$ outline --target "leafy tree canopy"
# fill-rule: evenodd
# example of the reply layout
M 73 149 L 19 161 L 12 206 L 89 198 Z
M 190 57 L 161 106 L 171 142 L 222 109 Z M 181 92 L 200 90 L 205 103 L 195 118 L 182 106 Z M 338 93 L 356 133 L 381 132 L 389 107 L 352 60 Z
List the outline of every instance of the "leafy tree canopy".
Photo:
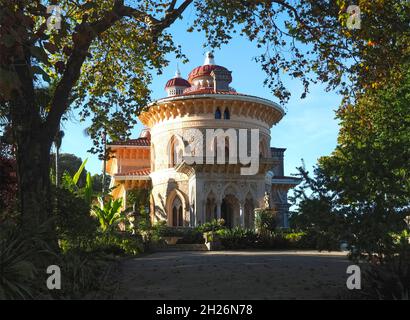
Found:
M 304 97 L 311 82 L 320 81 L 327 83 L 329 89 L 340 88 L 344 94 L 348 94 L 349 88 L 360 89 L 380 86 L 387 72 L 409 57 L 409 34 L 410 4 L 403 0 L 358 1 L 361 11 L 361 29 L 351 30 L 346 25 L 349 18 L 347 11 L 348 1 L 340 0 L 332 2 L 321 0 L 295 2 L 283 0 L 240 1 L 234 0 L 223 2 L 217 0 L 187 1 L 124 1 L 114 0 L 92 1 L 20 1 L 2 0 L 0 55 L 1 70 L 0 77 L 2 112 L 9 113 L 4 106 L 17 94 L 34 95 L 33 88 L 52 83 L 53 96 L 46 108 L 46 121 L 55 130 L 55 122 L 66 112 L 69 105 L 78 110 L 82 119 L 92 116 L 93 125 L 89 132 L 96 143 L 100 138 L 99 132 L 105 127 L 114 140 L 125 136 L 136 121 L 134 115 L 148 102 L 153 69 L 160 72 L 167 63 L 166 54 L 173 52 L 178 59 L 186 60 L 178 45 L 173 42 L 172 35 L 164 30 L 180 17 L 186 9 L 191 7 L 197 14 L 188 30 L 204 30 L 207 38 L 206 46 L 217 47 L 228 42 L 231 37 L 238 33 L 252 41 L 262 48 L 260 56 L 256 57 L 267 74 L 266 83 L 281 101 L 287 101 L 290 95 L 282 80 L 282 73 L 301 79 L 305 88 Z M 46 6 L 58 5 L 61 9 L 60 28 L 48 27 L 47 22 L 53 23 Z
M 410 95 L 410 68 L 405 64 L 400 71 L 403 76 L 403 82 L 398 86 L 394 81 L 375 91 L 371 90 L 360 96 L 357 104 L 350 104 L 338 111 L 337 116 L 341 123 L 341 128 L 336 149 L 331 155 L 320 158 L 313 179 L 303 168 L 299 168 L 305 183 L 295 191 L 299 207 L 299 214 L 294 217 L 294 221 L 301 223 L 307 228 L 316 223 L 322 230 L 334 230 L 334 237 L 342 235 L 355 246 L 356 253 L 376 254 L 381 258 L 398 253 L 394 243 L 404 230 L 409 230 L 410 200 L 410 113 L 409 107 Z M 333 224 L 337 220 L 340 224 Z M 308 188 L 312 193 L 308 194 Z
M 149 0 L 140 1 L 108 0 L 88 1 L 54 0 L 0 0 L 0 116 L 5 117 L 7 124 L 11 123 L 12 139 L 15 145 L 19 184 L 20 205 L 24 217 L 35 219 L 24 223 L 30 231 L 50 210 L 49 173 L 50 161 L 49 150 L 62 120 L 70 110 L 79 114 L 82 120 L 91 117 L 93 125 L 88 131 L 96 146 L 93 151 L 102 151 L 99 143 L 102 131 L 106 130 L 113 140 L 126 137 L 136 121 L 135 117 L 149 101 L 149 86 L 155 71 L 160 72 L 167 63 L 167 54 L 173 54 L 179 59 L 186 59 L 168 30 L 187 9 L 191 10 L 192 24 L 187 31 L 200 30 L 206 32 L 206 46 L 218 47 L 226 43 L 236 34 L 241 34 L 262 50 L 256 59 L 267 73 L 266 83 L 281 102 L 286 102 L 290 95 L 282 80 L 283 73 L 300 79 L 304 86 L 303 98 L 309 90 L 309 83 L 319 81 L 326 83 L 329 89 L 339 88 L 345 97 L 350 98 L 368 88 L 382 88 L 390 71 L 397 71 L 396 82 L 403 78 L 398 67 L 409 58 L 409 2 L 405 0 L 358 1 L 361 11 L 361 29 L 348 29 L 348 1 L 309 0 L 305 1 L 271 0 L 244 1 L 240 0 L 221 1 L 217 0 Z

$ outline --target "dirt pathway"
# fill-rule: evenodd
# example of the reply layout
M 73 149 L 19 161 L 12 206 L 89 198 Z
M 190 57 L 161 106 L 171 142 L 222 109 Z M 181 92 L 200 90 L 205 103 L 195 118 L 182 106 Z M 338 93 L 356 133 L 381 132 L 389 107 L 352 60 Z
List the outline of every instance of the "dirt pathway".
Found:
M 346 290 L 346 268 L 349 263 L 345 254 L 337 252 L 291 251 L 223 251 L 219 252 L 160 252 L 125 261 L 121 265 L 120 288 L 115 297 L 121 299 L 330 299 L 337 298 L 340 293 Z

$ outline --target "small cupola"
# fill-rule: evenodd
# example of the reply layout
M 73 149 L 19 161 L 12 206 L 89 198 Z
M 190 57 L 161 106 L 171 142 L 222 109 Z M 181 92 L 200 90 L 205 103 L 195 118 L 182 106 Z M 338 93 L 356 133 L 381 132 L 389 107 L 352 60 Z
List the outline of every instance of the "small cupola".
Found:
M 140 134 L 139 138 L 145 138 L 149 140 L 151 139 L 151 135 L 150 128 L 143 128 Z
M 185 89 L 190 87 L 191 86 L 189 82 L 185 79 L 181 77 L 181 74 L 178 67 L 174 77 L 173 79 L 168 80 L 165 86 L 165 90 L 166 90 L 168 96 L 173 96 L 182 94 Z
M 207 52 L 205 56 L 205 60 L 203 65 L 195 68 L 191 71 L 188 77 L 188 80 L 192 87 L 186 91 L 191 92 L 201 90 L 211 90 L 216 93 L 222 91 L 230 91 L 229 83 L 230 85 L 232 79 L 231 71 L 224 67 L 216 64 L 215 61 L 214 54 L 211 52 Z

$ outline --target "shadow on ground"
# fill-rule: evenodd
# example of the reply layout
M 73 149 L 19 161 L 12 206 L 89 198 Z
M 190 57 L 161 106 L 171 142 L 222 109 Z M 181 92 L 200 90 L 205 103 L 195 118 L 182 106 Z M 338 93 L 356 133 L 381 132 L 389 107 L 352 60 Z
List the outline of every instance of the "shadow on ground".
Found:
M 334 299 L 346 292 L 346 269 L 349 263 L 345 254 L 336 252 L 322 253 L 311 251 L 284 251 L 280 252 L 264 251 L 222 251 L 220 252 L 160 252 L 124 261 L 121 266 L 120 287 L 115 297 L 119 299 L 288 299 Z

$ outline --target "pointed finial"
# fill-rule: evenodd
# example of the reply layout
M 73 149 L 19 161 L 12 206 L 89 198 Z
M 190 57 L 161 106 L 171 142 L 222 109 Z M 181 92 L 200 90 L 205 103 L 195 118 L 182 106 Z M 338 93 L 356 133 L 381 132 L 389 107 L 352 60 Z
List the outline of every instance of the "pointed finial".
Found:
M 209 51 L 207 52 L 206 53 L 205 58 L 204 65 L 213 65 L 215 64 L 214 57 L 213 53 Z
M 175 74 L 175 78 L 181 78 L 181 74 L 178 63 L 177 65 L 177 68 Z

